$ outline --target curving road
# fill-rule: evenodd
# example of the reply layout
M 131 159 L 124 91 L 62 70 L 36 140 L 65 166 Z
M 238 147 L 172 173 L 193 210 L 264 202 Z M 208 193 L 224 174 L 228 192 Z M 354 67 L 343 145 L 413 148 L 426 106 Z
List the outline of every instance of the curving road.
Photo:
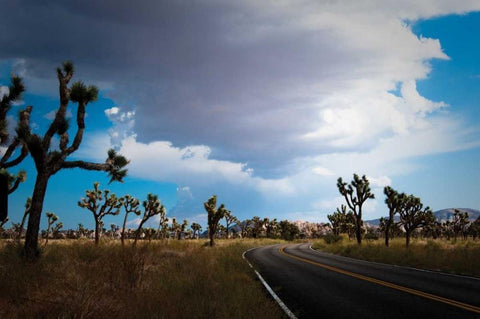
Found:
M 357 260 L 312 250 L 309 244 L 291 244 L 260 247 L 246 252 L 245 256 L 292 312 L 299 318 L 461 318 L 480 318 L 480 279 L 419 270 Z

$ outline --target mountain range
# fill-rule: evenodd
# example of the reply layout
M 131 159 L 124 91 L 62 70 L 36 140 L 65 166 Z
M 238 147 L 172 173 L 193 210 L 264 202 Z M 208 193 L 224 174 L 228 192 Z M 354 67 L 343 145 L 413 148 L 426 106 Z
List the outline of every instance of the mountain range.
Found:
M 462 212 L 467 212 L 469 215 L 469 219 L 470 221 L 474 221 L 478 218 L 480 217 L 480 210 L 468 208 L 447 208 L 449 209 L 444 209 L 436 211 L 434 213 L 435 218 L 440 222 L 442 222 L 453 219 L 453 215 L 454 215 L 456 209 Z M 367 223 L 371 225 L 372 226 L 378 226 L 380 222 L 380 219 L 375 219 L 371 220 L 368 220 L 364 222 Z M 395 216 L 395 220 L 398 221 L 398 216 Z

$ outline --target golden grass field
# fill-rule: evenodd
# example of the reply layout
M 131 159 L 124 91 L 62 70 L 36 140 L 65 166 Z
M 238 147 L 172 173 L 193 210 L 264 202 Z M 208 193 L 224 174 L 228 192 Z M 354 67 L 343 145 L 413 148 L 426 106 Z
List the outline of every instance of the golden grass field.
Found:
M 104 242 L 96 248 L 91 241 L 51 241 L 44 251 L 41 259 L 36 264 L 24 264 L 18 255 L 19 248 L 12 244 L 3 242 L 0 249 L 0 318 L 189 318 L 281 318 L 284 314 L 269 296 L 249 266 L 242 258 L 243 251 L 253 247 L 273 243 L 269 240 L 219 240 L 216 247 L 207 247 L 204 240 L 160 241 L 140 244 L 136 250 L 129 245 L 122 248 L 119 242 Z
M 316 240 L 312 248 L 332 253 L 354 258 L 384 263 L 452 273 L 480 277 L 480 240 L 473 241 L 473 239 L 463 240 L 431 240 L 413 239 L 409 248 L 405 247 L 405 238 L 397 238 L 391 241 L 389 247 L 386 247 L 382 239 L 371 241 L 364 240 L 360 246 L 354 240 L 350 240 L 345 236 L 340 242 L 330 244 L 326 244 L 324 240 Z

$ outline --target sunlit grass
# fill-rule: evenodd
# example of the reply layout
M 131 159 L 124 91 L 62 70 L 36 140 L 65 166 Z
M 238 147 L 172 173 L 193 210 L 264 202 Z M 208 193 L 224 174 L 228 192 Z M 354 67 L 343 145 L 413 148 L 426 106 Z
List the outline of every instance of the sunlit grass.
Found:
M 81 317 L 86 318 L 281 318 L 283 313 L 266 292 L 242 257 L 242 252 L 252 247 L 273 243 L 272 241 L 236 240 L 219 240 L 216 247 L 207 247 L 204 241 L 171 241 L 143 243 L 134 250 L 129 244 L 124 248 L 117 242 L 104 242 L 96 248 L 91 241 L 52 241 L 45 249 L 42 257 L 36 264 L 24 264 L 18 255 L 18 246 L 2 243 L 0 250 L 0 318 L 34 317 L 61 318 Z
M 383 240 L 369 241 L 363 241 L 360 246 L 353 240 L 348 240 L 348 238 L 344 238 L 339 242 L 331 244 L 327 244 L 322 240 L 315 241 L 313 248 L 332 253 L 354 258 L 384 263 L 440 271 L 457 274 L 462 274 L 480 277 L 480 241 L 466 240 L 468 241 L 459 240 L 455 241 L 439 240 L 423 240 L 417 239 L 413 240 L 409 247 L 405 247 L 405 240 L 400 238 L 392 240 L 389 247 L 386 247 Z

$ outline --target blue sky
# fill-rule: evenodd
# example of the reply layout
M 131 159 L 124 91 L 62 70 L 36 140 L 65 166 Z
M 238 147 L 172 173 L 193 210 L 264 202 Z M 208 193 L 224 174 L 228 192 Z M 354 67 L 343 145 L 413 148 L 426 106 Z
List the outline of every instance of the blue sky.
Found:
M 316 1 L 263 3 L 240 1 L 229 4 L 215 1 L 195 2 L 185 6 L 176 2 L 145 1 L 141 6 L 132 6 L 128 1 L 92 3 L 54 1 L 47 3 L 7 1 L 0 15 L 0 74 L 0 86 L 7 86 L 10 71 L 23 75 L 27 88 L 22 103 L 35 106 L 32 117 L 36 132 L 43 132 L 49 121 L 47 115 L 58 107 L 55 67 L 67 59 L 74 61 L 77 71 L 74 78 L 100 87 L 100 99 L 87 107 L 87 130 L 82 145 L 74 158 L 101 162 L 105 160 L 107 149 L 113 146 L 130 159 L 129 175 L 123 184 L 108 184 L 106 174 L 76 170 L 61 171 L 50 180 L 44 210 L 55 212 L 69 229 L 81 223 L 92 228 L 93 219 L 88 211 L 80 209 L 76 203 L 95 181 L 119 195 L 130 194 L 144 200 L 149 192 L 157 194 L 167 208 L 167 216 L 206 224 L 203 202 L 214 193 L 241 219 L 257 216 L 292 220 L 327 221 L 326 216 L 342 203 L 335 185 L 338 177 L 350 180 L 354 172 L 368 175 L 377 198 L 367 205 L 365 220 L 386 215 L 382 188 L 386 185 L 418 196 L 434 210 L 453 207 L 479 208 L 480 152 L 479 118 L 480 43 L 472 37 L 480 28 L 480 5 L 475 1 L 452 2 L 426 0 L 402 3 L 341 1 L 331 4 Z M 10 218 L 16 223 L 22 218 L 24 199 L 32 193 L 35 175 L 31 160 L 27 159 L 18 168 L 27 169 L 28 179 L 10 198 Z M 106 218 L 106 224 L 121 224 L 122 217 Z M 11 113 L 14 118 L 21 105 Z

